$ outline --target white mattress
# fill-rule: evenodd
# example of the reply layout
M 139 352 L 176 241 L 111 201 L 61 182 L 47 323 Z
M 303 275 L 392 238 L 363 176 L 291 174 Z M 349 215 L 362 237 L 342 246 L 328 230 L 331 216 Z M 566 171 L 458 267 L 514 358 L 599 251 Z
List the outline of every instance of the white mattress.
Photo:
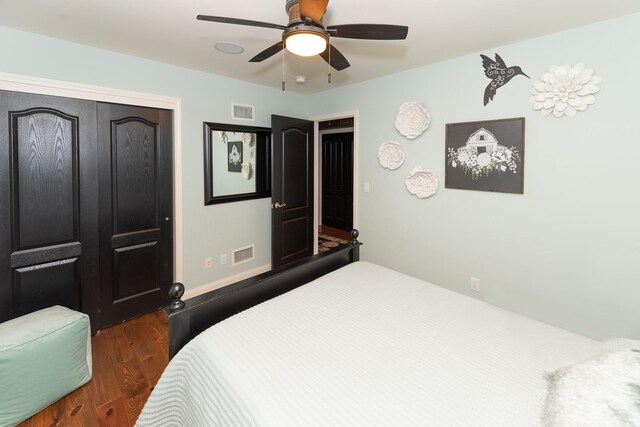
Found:
M 539 424 L 546 392 L 545 373 L 598 354 L 602 348 L 600 343 L 370 263 L 358 261 L 293 291 L 238 314 L 212 327 L 190 342 L 170 363 L 150 397 L 137 422 L 137 426 L 225 426 L 248 425 L 279 426 L 410 426 L 527 426 Z

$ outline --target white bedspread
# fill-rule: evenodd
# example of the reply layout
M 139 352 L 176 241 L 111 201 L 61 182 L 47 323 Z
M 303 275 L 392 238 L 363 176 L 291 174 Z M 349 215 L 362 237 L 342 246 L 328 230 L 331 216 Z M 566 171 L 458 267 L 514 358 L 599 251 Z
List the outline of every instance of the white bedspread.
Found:
M 539 426 L 546 393 L 545 374 L 563 366 L 598 354 L 602 348 L 599 342 L 548 325 L 370 263 L 357 262 L 302 287 L 232 317 L 207 330 L 189 343 L 170 363 L 150 397 L 137 422 L 137 426 L 230 426 L 253 425 L 276 426 Z

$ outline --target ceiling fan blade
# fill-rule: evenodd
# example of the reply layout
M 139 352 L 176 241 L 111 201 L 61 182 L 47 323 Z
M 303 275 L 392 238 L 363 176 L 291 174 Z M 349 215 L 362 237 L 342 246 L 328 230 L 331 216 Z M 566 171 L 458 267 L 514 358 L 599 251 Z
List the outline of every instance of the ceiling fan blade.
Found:
M 242 25 L 268 28 L 284 30 L 288 28 L 282 25 L 264 22 L 258 21 L 225 17 L 202 15 L 198 15 L 197 20 L 222 23 Z
M 284 46 L 284 42 L 280 41 L 275 44 L 267 48 L 251 59 L 250 58 L 249 62 L 261 62 L 269 58 L 279 52 L 283 50 Z
M 331 37 L 378 40 L 401 40 L 407 38 L 408 27 L 404 26 L 380 24 L 349 24 L 347 25 L 340 25 L 328 26 L 327 29 Z
M 329 0 L 299 0 L 300 15 L 303 18 L 307 17 L 311 19 L 316 22 L 321 22 L 323 16 L 326 10 L 327 5 Z
M 329 49 L 327 49 L 323 52 L 318 55 L 321 57 L 335 69 L 338 71 L 341 71 L 349 67 L 350 65 L 348 61 L 340 51 L 332 45 L 329 45 L 330 51 L 330 56 L 329 53 Z

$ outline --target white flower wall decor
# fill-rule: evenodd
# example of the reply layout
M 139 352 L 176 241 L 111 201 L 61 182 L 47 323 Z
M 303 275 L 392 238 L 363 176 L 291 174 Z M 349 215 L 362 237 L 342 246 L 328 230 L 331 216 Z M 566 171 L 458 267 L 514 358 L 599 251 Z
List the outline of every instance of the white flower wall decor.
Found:
M 253 134 L 251 133 L 246 132 L 241 134 L 241 139 L 244 145 L 252 145 L 253 141 Z
M 396 119 L 395 126 L 399 133 L 409 139 L 414 139 L 421 135 L 429 126 L 430 122 L 430 116 L 424 103 L 418 102 L 405 102 L 400 107 Z
M 537 80 L 533 82 L 530 101 L 534 110 L 539 111 L 545 116 L 552 114 L 558 118 L 565 116 L 574 117 L 578 111 L 585 111 L 588 106 L 596 102 L 595 94 L 600 90 L 598 86 L 603 77 L 593 75 L 593 69 L 586 68 L 582 62 L 572 66 L 568 64 L 562 65 L 553 65 Z
M 252 168 L 250 163 L 243 163 L 241 166 L 241 173 L 243 177 L 244 178 L 248 180 L 249 178 L 250 180 L 251 172 Z
M 421 199 L 429 197 L 436 193 L 438 188 L 438 180 L 435 173 L 429 169 L 424 169 L 420 166 L 416 166 L 411 171 L 409 176 L 405 180 L 405 184 L 408 191 L 412 194 Z
M 398 169 L 405 161 L 405 155 L 399 143 L 393 141 L 389 141 L 381 144 L 378 150 L 378 158 L 380 163 L 382 167 L 392 170 Z

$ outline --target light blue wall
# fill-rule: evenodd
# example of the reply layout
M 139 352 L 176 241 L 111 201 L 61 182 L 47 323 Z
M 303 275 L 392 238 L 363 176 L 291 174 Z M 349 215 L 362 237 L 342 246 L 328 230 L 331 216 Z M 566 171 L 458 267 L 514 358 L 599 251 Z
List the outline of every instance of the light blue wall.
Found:
M 476 54 L 315 95 L 303 96 L 16 31 L 0 27 L 3 51 L 0 57 L 0 71 L 180 97 L 183 101 L 184 210 L 185 216 L 185 281 L 189 289 L 270 262 L 269 200 L 261 200 L 207 207 L 203 206 L 202 121 L 230 122 L 229 103 L 256 104 L 257 126 L 269 126 L 270 113 L 301 117 L 355 110 L 359 110 L 359 181 L 371 183 L 371 193 L 360 193 L 359 224 L 365 244 L 362 257 L 469 295 L 468 277 L 472 275 L 481 278 L 482 293 L 472 295 L 503 307 L 595 338 L 616 335 L 640 338 L 640 203 L 637 166 L 640 155 L 640 121 L 637 117 L 640 94 L 636 70 L 640 67 L 636 41 L 640 40 L 640 15 L 634 15 L 483 52 L 492 56 L 496 51 L 511 65 L 519 65 L 534 79 L 553 64 L 584 62 L 604 78 L 596 104 L 574 118 L 543 117 L 528 104 L 531 81 L 520 76 L 499 91 L 494 101 L 482 107 L 482 93 L 487 82 Z M 445 123 L 526 116 L 525 169 L 525 195 L 517 195 L 444 189 L 444 131 Z M 409 142 L 395 131 L 394 120 L 399 104 L 412 100 L 426 102 L 433 118 L 430 129 L 418 139 Z M 421 201 L 406 192 L 404 178 L 415 164 L 436 171 L 442 184 L 437 195 Z M 203 258 L 256 242 L 257 260 L 234 269 L 229 266 L 203 270 Z M 379 144 L 388 140 L 400 141 L 407 155 L 406 163 L 396 172 L 380 168 L 376 155 Z
M 0 27 L 2 46 L 0 57 L 0 71 L 4 72 L 148 93 L 178 97 L 182 98 L 183 192 L 184 226 L 184 284 L 190 289 L 270 263 L 271 242 L 270 199 L 263 199 L 204 207 L 203 146 L 203 121 L 233 123 L 231 116 L 231 102 L 255 106 L 256 120 L 250 124 L 270 127 L 270 115 L 275 114 L 303 117 L 308 114 L 301 107 L 305 98 L 300 95 L 200 72 L 5 28 Z M 224 266 L 218 266 L 219 254 L 251 244 L 256 244 L 256 260 L 234 267 L 229 263 Z M 204 257 L 215 257 L 214 268 L 204 270 Z M 247 125 L 246 121 L 236 123 Z
M 363 243 L 363 258 L 541 320 L 593 337 L 619 335 L 640 338 L 640 196 L 639 184 L 640 138 L 640 92 L 638 42 L 640 38 L 640 14 L 630 16 L 482 52 L 491 56 L 497 51 L 509 65 L 520 65 L 531 78 L 539 77 L 550 65 L 583 62 L 604 78 L 596 104 L 572 118 L 543 117 L 532 109 L 528 100 L 532 81 L 519 76 L 499 91 L 493 102 L 483 108 L 482 97 L 487 80 L 484 76 L 479 53 L 311 96 L 311 116 L 353 110 L 359 110 L 359 226 Z M 524 195 L 444 189 L 445 123 L 516 117 L 526 116 Z M 412 100 L 426 102 L 432 117 L 431 127 L 418 139 L 409 141 L 396 132 L 394 122 L 399 104 Z M 422 201 L 407 193 L 403 179 L 416 164 L 437 171 L 441 185 L 437 195 Z M 377 162 L 377 147 L 386 140 L 400 141 L 407 155 L 405 164 L 397 171 L 384 170 Z M 481 295 L 469 291 L 469 275 L 481 278 Z M 362 193 L 362 182 L 371 182 L 371 193 Z

